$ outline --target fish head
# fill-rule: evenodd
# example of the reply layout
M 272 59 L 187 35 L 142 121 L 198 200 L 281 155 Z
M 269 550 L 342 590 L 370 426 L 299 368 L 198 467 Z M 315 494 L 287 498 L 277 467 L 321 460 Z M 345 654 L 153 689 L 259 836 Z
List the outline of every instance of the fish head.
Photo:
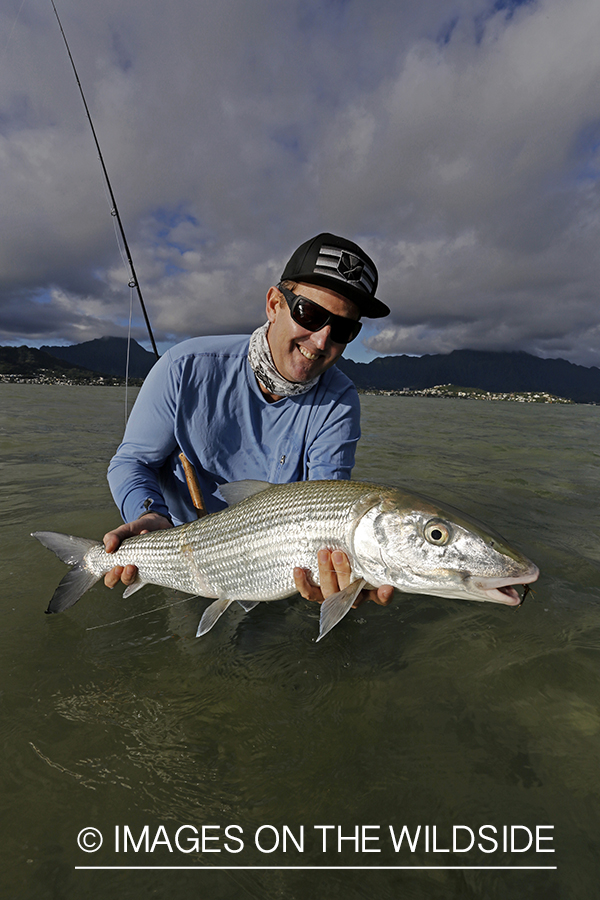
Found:
M 361 573 L 372 585 L 392 584 L 401 591 L 453 598 L 493 602 L 514 606 L 521 604 L 521 599 L 514 586 L 534 582 L 539 574 L 538 568 L 494 531 L 458 511 L 441 507 L 424 497 L 395 490 L 367 510 L 357 524 L 353 542 L 353 553 Z

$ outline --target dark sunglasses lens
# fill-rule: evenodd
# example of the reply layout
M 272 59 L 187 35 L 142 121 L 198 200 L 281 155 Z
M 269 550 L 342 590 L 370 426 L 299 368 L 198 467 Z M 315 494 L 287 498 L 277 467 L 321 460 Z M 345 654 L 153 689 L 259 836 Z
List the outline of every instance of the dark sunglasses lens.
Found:
M 329 323 L 331 327 L 331 338 L 333 342 L 345 344 L 353 340 L 361 330 L 362 324 L 355 320 L 330 314 L 327 310 L 304 297 L 300 297 L 291 304 L 287 297 L 292 317 L 297 324 L 309 331 L 313 332 L 318 331 Z
M 310 331 L 316 331 L 321 329 L 325 324 L 328 318 L 328 312 L 323 308 L 309 301 L 305 298 L 300 298 L 295 304 L 295 306 L 293 318 L 300 326 Z
M 337 343 L 347 344 L 356 338 L 362 327 L 362 323 L 351 319 L 345 320 L 342 316 L 331 323 L 331 340 Z

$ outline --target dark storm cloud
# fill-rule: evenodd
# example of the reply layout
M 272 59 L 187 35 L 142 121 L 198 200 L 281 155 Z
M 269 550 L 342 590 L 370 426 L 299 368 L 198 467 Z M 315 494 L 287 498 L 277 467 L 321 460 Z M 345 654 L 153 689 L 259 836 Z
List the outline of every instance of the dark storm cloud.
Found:
M 543 0 L 527 3 L 359 0 L 268 0 L 212 2 L 194 0 L 64 3 L 58 5 L 96 126 L 157 338 L 170 342 L 197 333 L 248 331 L 263 319 L 264 294 L 297 244 L 321 230 L 332 230 L 360 241 L 380 265 L 380 297 L 390 305 L 393 315 L 364 340 L 379 353 L 446 352 L 455 348 L 520 349 L 590 365 L 599 363 L 598 264 L 600 110 L 598 106 L 600 10 L 597 0 Z M 0 342 L 78 340 L 127 331 L 130 279 L 116 246 L 96 152 L 51 7 L 15 2 L 0 13 L 6 44 L 0 51 Z M 136 309 L 135 337 L 145 337 Z

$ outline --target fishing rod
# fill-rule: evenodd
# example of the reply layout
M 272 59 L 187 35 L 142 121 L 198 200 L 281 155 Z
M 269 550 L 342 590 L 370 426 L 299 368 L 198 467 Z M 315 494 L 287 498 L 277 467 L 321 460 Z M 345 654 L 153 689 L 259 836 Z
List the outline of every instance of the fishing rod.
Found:
M 111 213 L 116 219 L 119 229 L 131 275 L 128 287 L 136 289 L 152 347 L 157 360 L 160 358 L 145 305 L 129 247 L 108 173 L 94 126 L 75 64 L 54 0 L 50 0 L 71 64 L 95 143 L 112 206 Z M 207 514 L 201 490 L 193 464 L 187 458 L 184 453 L 180 451 L 179 458 L 183 467 L 190 496 L 198 517 L 202 516 Z
M 73 70 L 97 150 L 112 206 L 111 213 L 116 219 L 119 229 L 131 275 L 128 287 L 136 289 L 152 347 L 156 358 L 160 358 L 143 298 L 122 222 L 119 212 L 98 139 L 75 64 L 62 24 L 55 5 L 54 0 L 50 0 L 58 23 Z

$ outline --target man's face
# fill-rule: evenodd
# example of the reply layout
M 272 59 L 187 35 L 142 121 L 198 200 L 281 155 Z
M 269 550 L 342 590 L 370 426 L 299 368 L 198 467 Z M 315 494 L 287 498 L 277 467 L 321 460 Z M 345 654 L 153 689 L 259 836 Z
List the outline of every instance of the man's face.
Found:
M 276 368 L 283 377 L 292 382 L 305 383 L 317 377 L 336 362 L 347 345 L 332 342 L 329 325 L 316 332 L 311 332 L 303 328 L 293 321 L 288 307 L 278 290 L 272 286 L 267 295 L 267 314 L 270 324 L 267 334 L 267 338 Z M 299 294 L 318 304 L 333 314 L 357 320 L 359 316 L 358 306 L 331 290 L 299 282 L 293 293 Z

